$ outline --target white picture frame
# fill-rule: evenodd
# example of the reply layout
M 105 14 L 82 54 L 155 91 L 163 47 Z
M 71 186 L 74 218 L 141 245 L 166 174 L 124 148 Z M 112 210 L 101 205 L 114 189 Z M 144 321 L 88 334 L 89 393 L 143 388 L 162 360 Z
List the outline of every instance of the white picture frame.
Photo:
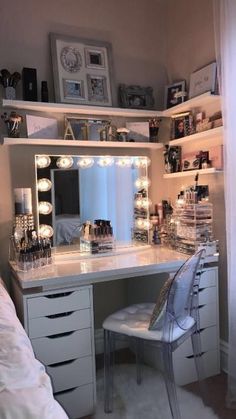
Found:
M 213 62 L 202 68 L 192 73 L 190 77 L 189 94 L 189 99 L 200 95 L 204 93 L 209 91 L 213 94 L 217 94 L 217 67 L 216 62 Z
M 112 52 L 111 43 L 99 41 L 51 33 L 50 38 L 52 60 L 55 98 L 56 102 L 63 103 L 104 106 L 112 106 L 115 91 L 112 67 Z M 92 80 L 99 80 L 100 89 L 95 95 L 93 91 Z
M 27 134 L 28 138 L 32 138 L 53 139 L 58 138 L 58 122 L 56 119 L 52 118 L 43 117 L 34 115 L 30 115 L 26 114 L 26 122 Z

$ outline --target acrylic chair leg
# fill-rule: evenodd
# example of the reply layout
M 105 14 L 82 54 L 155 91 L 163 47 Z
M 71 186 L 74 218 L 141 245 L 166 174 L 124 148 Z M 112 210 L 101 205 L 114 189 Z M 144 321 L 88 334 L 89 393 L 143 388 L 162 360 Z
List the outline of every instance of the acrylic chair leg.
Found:
M 112 333 L 108 330 L 104 330 L 104 409 L 105 413 L 109 413 L 112 412 L 113 408 L 113 364 L 112 366 L 114 357 L 113 352 L 113 348 L 114 350 L 113 343 Z
M 204 403 L 204 404 L 208 405 L 209 403 L 207 399 L 207 393 L 206 384 L 204 380 L 205 376 L 205 371 L 202 356 L 201 340 L 200 333 L 198 330 L 193 334 L 192 333 L 191 338 L 192 344 L 194 357 L 197 374 L 201 396 Z
M 140 385 L 142 381 L 142 369 L 143 351 L 143 340 L 136 338 L 135 341 L 135 345 L 136 363 L 136 380 L 138 385 Z
M 173 419 L 181 419 L 181 417 L 177 398 L 176 387 L 174 379 L 173 362 L 172 357 L 172 353 L 171 348 L 169 344 L 163 344 L 162 348 L 162 352 L 164 367 L 164 375 L 165 383 L 167 391 L 170 408 L 172 416 Z

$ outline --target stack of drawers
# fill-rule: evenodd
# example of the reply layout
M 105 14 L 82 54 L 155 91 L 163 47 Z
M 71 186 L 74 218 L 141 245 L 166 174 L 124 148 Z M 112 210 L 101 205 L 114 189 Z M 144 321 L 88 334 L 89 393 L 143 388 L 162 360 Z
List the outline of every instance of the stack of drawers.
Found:
M 27 296 L 26 302 L 28 323 L 28 333 L 37 359 L 45 365 L 47 371 L 51 378 L 55 398 L 64 408 L 70 419 L 76 419 L 92 413 L 94 409 L 96 396 L 95 391 L 95 376 L 93 314 L 92 288 L 88 286 L 71 289 L 61 290 L 57 292 L 49 292 L 39 293 L 35 296 Z
M 219 374 L 220 370 L 219 343 L 219 329 L 218 286 L 218 268 L 216 267 L 204 269 L 201 276 L 199 295 L 199 305 L 200 325 L 201 335 L 202 357 L 204 364 L 204 370 L 206 377 Z M 173 359 L 175 378 L 176 382 L 180 385 L 184 385 L 197 380 L 196 370 L 191 341 L 191 337 L 180 346 L 176 350 L 173 355 Z

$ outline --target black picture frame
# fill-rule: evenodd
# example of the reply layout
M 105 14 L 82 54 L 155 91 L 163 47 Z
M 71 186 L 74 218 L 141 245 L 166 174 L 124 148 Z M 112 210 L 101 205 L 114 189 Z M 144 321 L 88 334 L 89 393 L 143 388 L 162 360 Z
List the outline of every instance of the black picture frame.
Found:
M 185 113 L 184 113 L 172 116 L 172 139 L 179 139 L 192 134 L 194 132 L 193 121 L 193 117 L 191 113 L 192 112 L 187 112 Z
M 122 83 L 119 87 L 118 98 L 119 96 L 119 103 L 120 107 L 124 108 L 143 109 L 153 109 L 154 107 L 154 102 L 153 91 L 152 87 L 143 87 L 136 85 L 132 85 L 128 86 Z
M 186 82 L 184 79 L 183 81 L 177 82 L 173 84 L 165 86 L 165 100 L 164 104 L 166 109 L 170 108 L 184 102 L 185 101 L 187 96 L 186 93 Z M 183 95 L 178 96 L 182 91 Z M 177 94 L 177 97 L 174 96 Z

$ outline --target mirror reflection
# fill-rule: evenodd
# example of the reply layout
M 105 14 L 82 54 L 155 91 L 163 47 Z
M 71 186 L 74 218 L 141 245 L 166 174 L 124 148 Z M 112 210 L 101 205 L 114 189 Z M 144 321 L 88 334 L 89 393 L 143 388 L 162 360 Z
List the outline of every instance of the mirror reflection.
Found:
M 38 224 L 39 231 L 42 236 L 50 236 L 54 246 L 79 245 L 83 226 L 87 221 L 93 224 L 95 220 L 110 220 L 117 246 L 131 245 L 135 226 L 137 222 L 137 204 L 137 193 L 148 185 L 147 174 L 148 158 L 141 156 L 130 157 L 116 156 L 54 156 L 36 155 L 35 160 L 36 168 Z M 142 217 L 149 218 L 147 209 Z

